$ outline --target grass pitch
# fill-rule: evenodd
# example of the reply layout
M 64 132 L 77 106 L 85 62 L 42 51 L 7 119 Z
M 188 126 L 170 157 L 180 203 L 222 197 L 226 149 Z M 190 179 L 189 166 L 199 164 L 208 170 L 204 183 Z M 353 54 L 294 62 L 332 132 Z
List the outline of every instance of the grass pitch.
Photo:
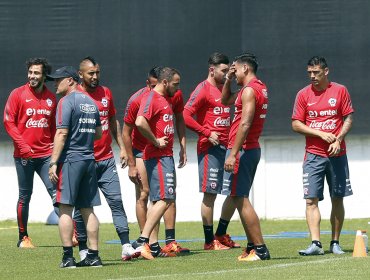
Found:
M 322 241 L 325 251 L 325 256 L 302 257 L 298 255 L 298 251 L 308 246 L 310 242 L 308 235 L 304 238 L 285 238 L 281 236 L 277 238 L 268 237 L 283 232 L 307 232 L 307 227 L 305 221 L 280 220 L 262 220 L 261 225 L 272 259 L 268 261 L 264 261 L 249 263 L 237 261 L 237 256 L 241 255 L 241 249 L 235 249 L 223 251 L 203 251 L 203 241 L 199 241 L 203 237 L 202 225 L 198 222 L 186 223 L 177 223 L 176 234 L 177 239 L 193 239 L 198 241 L 182 242 L 183 246 L 192 249 L 189 255 L 173 258 L 157 258 L 151 262 L 142 259 L 126 262 L 120 261 L 121 246 L 117 244 L 106 244 L 111 240 L 118 240 L 113 224 L 102 224 L 100 230 L 100 253 L 104 266 L 100 268 L 59 269 L 59 265 L 62 255 L 62 251 L 57 226 L 30 223 L 28 231 L 37 249 L 20 249 L 16 247 L 18 232 L 15 221 L 6 221 L 0 222 L 0 279 L 138 279 L 230 279 L 352 279 L 370 279 L 370 258 L 353 258 L 352 253 L 355 237 L 354 231 L 358 229 L 365 229 L 370 231 L 369 219 L 354 219 L 345 221 L 343 230 L 351 233 L 341 235 L 341 246 L 347 253 L 339 256 L 328 253 L 331 234 L 322 234 Z M 234 221 L 230 223 L 228 232 L 233 236 L 243 236 L 242 225 L 238 222 Z M 139 233 L 137 224 L 130 224 L 130 239 L 136 239 Z M 321 230 L 330 231 L 330 221 L 323 220 Z M 74 254 L 78 262 L 78 252 L 75 248 Z M 160 230 L 162 239 L 164 230 L 162 225 Z M 247 242 L 239 241 L 243 246 Z

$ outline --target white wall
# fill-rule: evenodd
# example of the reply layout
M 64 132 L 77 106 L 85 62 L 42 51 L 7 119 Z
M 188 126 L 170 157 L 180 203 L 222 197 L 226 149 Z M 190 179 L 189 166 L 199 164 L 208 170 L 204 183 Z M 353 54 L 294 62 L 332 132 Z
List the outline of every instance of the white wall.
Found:
M 305 204 L 303 199 L 301 167 L 304 154 L 304 137 L 271 138 L 261 138 L 262 156 L 257 172 L 251 199 L 260 218 L 272 219 L 277 218 L 304 218 Z M 370 179 L 370 136 L 350 136 L 347 140 L 348 153 L 351 181 L 354 195 L 345 199 L 346 211 L 346 218 L 363 218 L 370 217 L 370 189 L 369 185 Z M 200 204 L 203 196 L 198 191 L 198 179 L 195 142 L 191 142 L 187 147 L 189 163 L 182 169 L 177 170 L 178 183 L 177 192 L 177 221 L 200 221 Z M 8 143 L 0 143 L 0 176 L 1 180 L 0 189 L 0 220 L 11 219 L 16 219 L 16 205 L 18 193 L 17 177 L 12 157 L 12 145 Z M 39 177 L 36 174 L 34 182 L 34 189 L 30 207 L 29 221 L 45 222 L 52 209 L 51 201 Z M 129 222 L 136 222 L 134 185 L 128 180 L 127 169 L 119 169 L 123 201 Z M 96 207 L 96 212 L 101 222 L 112 222 L 110 210 L 102 196 L 102 206 Z M 327 219 L 330 215 L 330 201 L 326 187 L 325 200 L 319 203 L 323 219 Z M 215 220 L 219 218 L 221 208 L 224 197 L 220 196 L 216 199 Z M 175 149 L 175 160 L 178 161 L 178 151 Z M 238 215 L 234 215 L 235 220 Z

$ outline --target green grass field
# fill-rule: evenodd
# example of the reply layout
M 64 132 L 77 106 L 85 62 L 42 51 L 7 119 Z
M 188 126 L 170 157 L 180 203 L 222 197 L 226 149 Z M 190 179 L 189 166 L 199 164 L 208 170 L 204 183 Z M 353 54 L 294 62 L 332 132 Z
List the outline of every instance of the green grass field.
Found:
M 272 260 L 249 263 L 236 261 L 241 252 L 240 248 L 224 251 L 203 251 L 203 241 L 182 243 L 184 247 L 189 247 L 192 251 L 189 255 L 173 258 L 158 258 L 152 261 L 147 261 L 142 259 L 126 262 L 120 260 L 121 246 L 117 244 L 107 244 L 106 241 L 118 239 L 112 224 L 102 224 L 100 230 L 100 253 L 104 266 L 100 268 L 59 269 L 62 253 L 57 226 L 50 226 L 34 223 L 29 225 L 29 233 L 37 249 L 18 249 L 16 245 L 18 233 L 15 221 L 2 221 L 0 225 L 0 246 L 1 250 L 0 279 L 131 279 L 228 279 L 352 279 L 370 279 L 370 258 L 352 258 L 352 252 L 355 238 L 355 234 L 343 234 L 341 238 L 341 244 L 346 254 L 339 256 L 328 253 L 330 234 L 323 234 L 321 240 L 325 249 L 325 256 L 300 257 L 297 251 L 304 248 L 310 243 L 309 238 L 265 238 L 272 257 Z M 261 220 L 263 233 L 268 236 L 282 232 L 307 232 L 306 221 L 278 220 Z M 177 223 L 176 235 L 178 239 L 201 239 L 203 235 L 201 223 L 197 222 L 190 223 Z M 343 230 L 348 231 L 354 231 L 358 229 L 366 229 L 370 231 L 369 219 L 346 220 Z M 235 221 L 230 223 L 229 230 L 232 236 L 242 236 L 243 232 L 241 224 Z M 134 240 L 138 235 L 138 224 L 130 224 L 130 237 Z M 330 231 L 330 224 L 325 219 L 322 223 L 322 231 Z M 78 261 L 78 252 L 75 248 L 74 254 Z M 245 241 L 241 241 L 241 245 L 245 245 Z M 164 231 L 162 226 L 160 232 Z

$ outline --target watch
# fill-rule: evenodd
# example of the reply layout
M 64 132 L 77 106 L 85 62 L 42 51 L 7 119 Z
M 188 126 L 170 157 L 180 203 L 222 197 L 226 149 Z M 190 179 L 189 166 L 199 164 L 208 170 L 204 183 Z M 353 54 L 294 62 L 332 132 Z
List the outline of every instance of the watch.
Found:
M 49 167 L 50 168 L 55 165 L 57 165 L 57 162 L 50 162 Z

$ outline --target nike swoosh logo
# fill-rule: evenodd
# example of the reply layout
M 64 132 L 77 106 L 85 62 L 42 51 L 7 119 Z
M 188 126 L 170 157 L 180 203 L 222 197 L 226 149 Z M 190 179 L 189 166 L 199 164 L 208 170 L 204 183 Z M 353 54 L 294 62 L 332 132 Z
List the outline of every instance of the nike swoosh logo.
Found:
M 27 103 L 33 100 L 34 99 L 26 99 L 26 101 Z
M 95 261 L 91 262 L 91 265 L 93 265 L 97 262 L 99 261 L 97 260 L 93 260 Z
M 317 103 L 318 102 L 313 102 L 315 103 L 308 103 L 307 106 L 311 106 Z
M 215 99 L 216 102 L 220 101 L 221 99 L 220 97 L 219 99 Z
M 71 261 L 67 261 L 64 265 L 65 266 L 67 266 L 70 262 Z
M 169 106 L 165 106 L 164 109 L 167 109 L 168 107 Z

